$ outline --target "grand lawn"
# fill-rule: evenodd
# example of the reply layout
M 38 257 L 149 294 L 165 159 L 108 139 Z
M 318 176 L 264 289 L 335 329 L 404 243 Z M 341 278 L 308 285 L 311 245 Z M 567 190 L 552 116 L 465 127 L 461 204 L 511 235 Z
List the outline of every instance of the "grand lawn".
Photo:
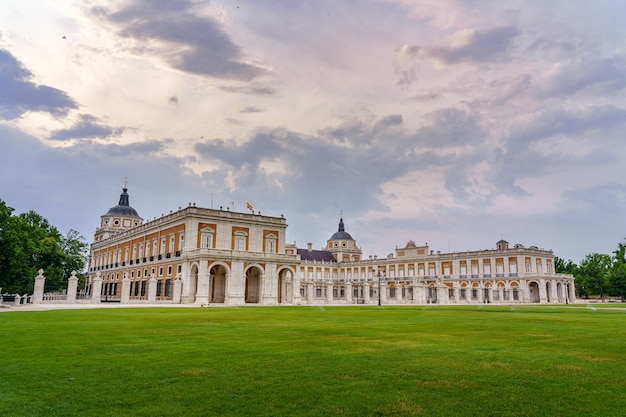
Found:
M 0 416 L 335 416 L 626 416 L 626 310 L 558 306 L 472 307 L 371 307 L 126 308 L 87 310 L 26 311 L 0 313 Z

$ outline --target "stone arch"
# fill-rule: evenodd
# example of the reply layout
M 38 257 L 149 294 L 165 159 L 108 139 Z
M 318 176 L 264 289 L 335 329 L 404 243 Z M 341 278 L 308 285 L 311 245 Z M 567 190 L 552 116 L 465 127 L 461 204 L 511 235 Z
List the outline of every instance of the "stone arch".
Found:
M 540 292 L 539 285 L 536 281 L 532 281 L 528 283 L 529 295 L 529 302 L 532 303 L 539 303 L 540 301 Z
M 227 265 L 222 263 L 215 263 L 210 266 L 209 275 L 209 303 L 226 303 L 226 295 L 227 281 L 230 271 Z
M 245 303 L 258 303 L 261 301 L 262 285 L 263 271 L 261 267 L 257 265 L 252 265 L 247 268 L 245 272 L 245 286 L 244 299 Z
M 291 268 L 287 267 L 283 267 L 278 271 L 277 294 L 277 304 L 289 303 L 293 303 L 293 285 L 295 273 Z

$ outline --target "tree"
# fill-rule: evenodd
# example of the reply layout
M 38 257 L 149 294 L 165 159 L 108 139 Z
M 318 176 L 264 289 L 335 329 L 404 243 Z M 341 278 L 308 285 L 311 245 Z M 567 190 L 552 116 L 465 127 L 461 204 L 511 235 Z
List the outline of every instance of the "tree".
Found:
M 88 260 L 88 253 L 89 247 L 84 237 L 78 232 L 72 229 L 70 229 L 66 236 L 61 239 L 61 247 L 66 256 L 66 259 L 63 268 L 63 274 L 65 277 L 69 277 L 73 271 L 76 271 L 80 277 L 84 271 L 85 266 Z
M 15 216 L 13 208 L 8 206 L 0 198 L 0 287 L 3 292 L 24 294 L 32 292 L 35 277 L 39 269 L 43 269 L 46 277 L 46 286 L 56 287 L 65 282 L 70 275 L 72 270 L 83 272 L 87 258 L 87 244 L 77 231 L 72 230 L 64 237 L 44 218 L 32 210 Z
M 613 294 L 621 297 L 621 301 L 624 302 L 626 297 L 626 243 L 620 242 L 617 249 L 614 252 L 613 263 L 610 274 L 609 280 Z
M 571 260 L 563 261 L 565 260 L 555 255 L 555 272 L 558 273 L 572 274 L 572 275 L 576 273 L 578 269 L 578 265 Z
M 589 295 L 599 295 L 603 300 L 609 288 L 609 277 L 612 265 L 611 259 L 610 255 L 594 253 L 586 256 L 579 266 L 576 277 L 579 283 L 577 287 L 580 295 L 586 296 Z

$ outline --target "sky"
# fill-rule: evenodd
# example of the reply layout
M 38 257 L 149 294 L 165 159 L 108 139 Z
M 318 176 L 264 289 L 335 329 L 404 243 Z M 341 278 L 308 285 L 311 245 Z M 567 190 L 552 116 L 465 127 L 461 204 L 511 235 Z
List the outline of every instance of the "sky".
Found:
M 556 256 L 578 262 L 591 253 L 611 253 L 626 236 L 626 24 L 626 3 L 615 0 L 522 1 L 470 0 L 268 0 L 216 1 L 194 0 L 22 0 L 0 4 L 0 198 L 18 213 L 34 210 L 65 234 L 73 228 L 91 242 L 101 216 L 117 203 L 127 178 L 131 204 L 146 221 L 189 205 L 246 212 L 246 202 L 263 215 L 287 217 L 287 242 L 322 248 L 337 229 L 340 216 L 364 254 L 384 257 L 411 240 L 443 252 L 492 249 L 498 240 L 553 250 Z

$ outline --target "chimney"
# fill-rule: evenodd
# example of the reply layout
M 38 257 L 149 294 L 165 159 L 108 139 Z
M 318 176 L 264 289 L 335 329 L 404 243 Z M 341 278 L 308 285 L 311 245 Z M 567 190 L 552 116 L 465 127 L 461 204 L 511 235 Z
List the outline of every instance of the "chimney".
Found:
M 307 243 L 307 245 L 308 251 L 312 251 L 312 243 L 308 242 L 310 243 Z

